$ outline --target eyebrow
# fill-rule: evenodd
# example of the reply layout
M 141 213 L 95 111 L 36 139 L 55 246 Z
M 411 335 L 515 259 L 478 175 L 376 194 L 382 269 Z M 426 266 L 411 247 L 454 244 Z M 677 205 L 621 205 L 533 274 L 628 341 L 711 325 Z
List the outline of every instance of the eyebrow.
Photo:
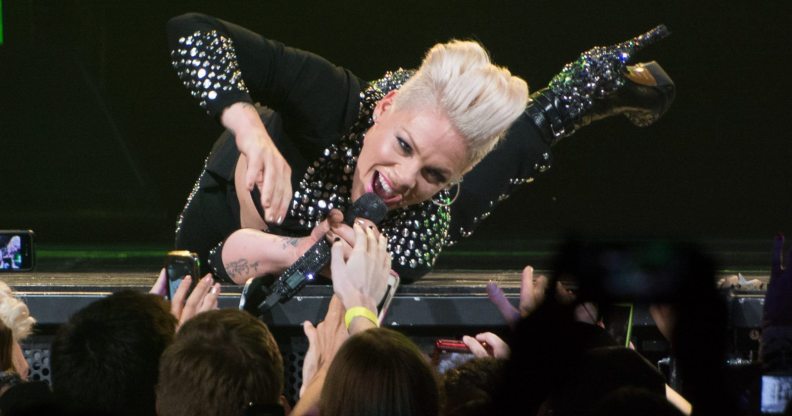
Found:
M 419 149 L 416 145 L 416 143 L 408 129 L 405 127 L 401 127 L 401 129 L 405 134 L 416 154 L 420 155 Z M 452 175 L 452 171 L 446 168 L 435 166 L 427 166 L 430 168 L 445 176 L 447 181 Z

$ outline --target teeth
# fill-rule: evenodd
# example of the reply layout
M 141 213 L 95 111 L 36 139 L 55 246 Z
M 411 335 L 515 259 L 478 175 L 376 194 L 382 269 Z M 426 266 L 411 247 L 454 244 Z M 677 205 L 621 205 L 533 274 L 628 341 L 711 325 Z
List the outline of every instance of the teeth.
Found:
M 384 179 L 383 179 L 381 174 L 379 174 L 377 179 L 380 185 L 385 192 L 387 196 L 392 196 L 396 193 L 393 190 Z

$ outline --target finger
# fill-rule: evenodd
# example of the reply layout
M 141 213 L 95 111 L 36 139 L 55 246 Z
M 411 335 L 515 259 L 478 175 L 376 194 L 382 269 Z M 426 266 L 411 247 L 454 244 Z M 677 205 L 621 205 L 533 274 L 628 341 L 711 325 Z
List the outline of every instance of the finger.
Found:
M 171 311 L 174 316 L 179 319 L 183 311 L 184 306 L 188 291 L 192 283 L 192 278 L 190 275 L 186 275 L 179 284 L 175 294 L 172 294 L 171 305 Z
M 343 223 L 338 224 L 334 225 L 331 222 L 331 227 L 329 233 L 327 234 L 333 238 L 338 237 L 351 247 L 354 247 L 355 245 L 356 236 L 353 228 Z
M 218 299 L 221 289 L 220 283 L 216 283 L 209 287 L 209 292 L 204 296 L 198 309 L 198 313 L 204 312 L 212 310 L 218 309 Z
M 272 209 L 273 207 L 273 203 L 274 193 L 277 181 L 276 174 L 277 173 L 274 167 L 268 164 L 264 166 L 263 179 L 263 185 L 261 190 L 262 196 L 262 206 L 265 211 L 265 220 L 270 223 L 275 222 L 276 218 Z
M 180 321 L 183 322 L 189 319 L 196 314 L 203 299 L 210 289 L 212 280 L 211 275 L 208 274 L 198 282 L 192 292 L 187 299 L 184 308 L 180 317 Z
M 329 211 L 326 218 L 329 223 L 332 226 L 330 227 L 337 226 L 344 223 L 344 216 L 343 212 L 336 208 Z
M 309 321 L 303 321 L 303 329 L 305 334 L 308 339 L 309 343 L 309 347 L 315 345 L 316 341 L 317 334 L 317 330 L 315 326 Z
M 261 172 L 263 167 L 259 159 L 258 155 L 252 154 L 254 155 L 246 155 L 246 164 L 245 181 L 248 191 L 252 191 L 255 185 L 261 181 Z
M 165 296 L 166 292 L 166 286 L 167 275 L 166 270 L 164 267 L 160 272 L 158 277 L 149 292 L 149 293 L 154 294 L 160 296 Z
M 356 222 L 353 227 L 354 232 L 355 236 L 354 242 L 353 251 L 358 252 L 365 252 L 367 249 L 367 236 L 361 225 Z
M 332 296 L 324 322 L 329 322 L 335 325 L 340 321 L 343 321 L 342 317 L 344 313 L 344 309 L 343 305 L 340 300 L 337 296 Z
M 468 336 L 463 336 L 462 340 L 465 344 L 476 357 L 488 357 L 491 355 L 487 351 L 475 338 Z
M 540 275 L 536 277 L 534 288 L 534 302 L 537 307 L 544 301 L 547 291 L 549 284 L 549 280 L 545 275 Z
M 277 209 L 278 217 L 275 223 L 281 224 L 286 217 L 291 202 L 292 194 L 292 190 L 290 180 L 282 181 L 280 193 L 280 202 L 278 210 Z M 289 171 L 284 174 L 284 178 L 290 178 L 291 176 L 290 169 L 286 169 Z
M 273 193 L 272 210 L 275 223 L 280 224 L 285 217 L 291 197 L 291 187 L 290 183 L 291 175 L 291 171 L 289 166 L 281 157 L 277 175 L 275 175 L 275 188 Z
M 519 310 L 528 313 L 536 307 L 535 300 L 535 287 L 533 274 L 534 270 L 531 266 L 527 266 L 522 270 L 521 281 Z
M 342 279 L 344 279 L 344 275 L 346 270 L 346 265 L 344 259 L 344 250 L 343 243 L 339 237 L 333 244 L 331 248 L 331 271 L 333 282 L 333 287 L 337 289 L 337 282 Z
M 378 240 L 373 230 L 374 226 L 369 226 L 365 228 L 367 248 L 367 252 L 372 259 L 376 259 L 378 251 Z
M 495 334 L 491 332 L 487 332 L 476 335 L 476 340 L 480 342 L 485 343 L 491 348 L 492 354 L 495 358 L 508 358 L 510 354 L 510 349 L 508 345 L 505 341 Z
M 379 239 L 379 245 L 381 257 L 380 259 L 383 265 L 386 269 L 390 269 L 392 260 L 389 252 L 388 251 L 388 244 L 387 239 L 384 235 L 380 234 Z
M 489 300 L 495 305 L 504 319 L 510 326 L 514 326 L 521 316 L 519 310 L 512 305 L 507 298 L 503 290 L 494 282 L 489 282 L 487 285 L 487 291 Z

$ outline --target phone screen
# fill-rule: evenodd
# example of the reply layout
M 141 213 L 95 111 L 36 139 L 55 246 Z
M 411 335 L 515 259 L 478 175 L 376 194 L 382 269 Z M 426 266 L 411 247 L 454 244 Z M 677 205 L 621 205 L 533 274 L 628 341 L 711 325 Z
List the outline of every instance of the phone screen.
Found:
M 14 230 L 12 231 L 0 231 L 0 271 L 9 272 L 32 270 L 34 264 L 33 235 L 32 231 L 20 230 Z
M 761 380 L 761 414 L 783 414 L 786 407 L 792 395 L 792 375 L 762 375 Z
M 200 263 L 197 254 L 186 251 L 173 251 L 168 253 L 166 264 L 167 284 L 167 296 L 170 300 L 180 285 L 184 277 L 188 275 L 192 277 L 191 291 L 199 278 Z

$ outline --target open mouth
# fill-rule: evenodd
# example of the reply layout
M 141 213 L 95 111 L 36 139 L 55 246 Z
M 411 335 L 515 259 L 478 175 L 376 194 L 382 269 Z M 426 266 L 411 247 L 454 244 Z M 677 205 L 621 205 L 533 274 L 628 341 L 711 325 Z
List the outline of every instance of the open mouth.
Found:
M 402 195 L 394 191 L 390 183 L 377 171 L 374 172 L 371 187 L 373 192 L 379 196 L 388 205 L 395 205 L 402 199 Z

